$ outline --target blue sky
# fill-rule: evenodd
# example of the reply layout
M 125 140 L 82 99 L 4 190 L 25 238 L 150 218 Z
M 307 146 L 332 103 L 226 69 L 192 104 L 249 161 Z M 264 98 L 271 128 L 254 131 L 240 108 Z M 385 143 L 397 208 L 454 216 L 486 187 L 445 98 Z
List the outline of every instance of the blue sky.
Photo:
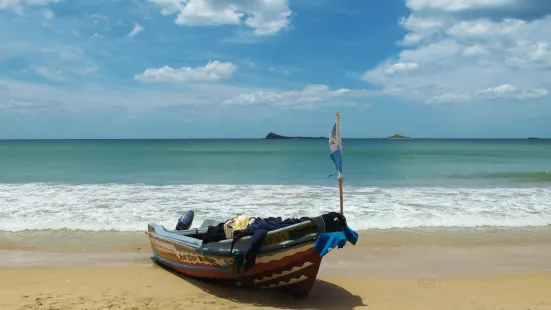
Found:
M 343 137 L 378 137 L 399 133 L 417 137 L 551 137 L 551 15 L 551 3 L 547 0 L 394 0 L 388 1 L 284 0 L 0 0 L 0 138 L 262 138 L 269 130 L 287 135 L 328 135 L 337 110 L 341 113 Z

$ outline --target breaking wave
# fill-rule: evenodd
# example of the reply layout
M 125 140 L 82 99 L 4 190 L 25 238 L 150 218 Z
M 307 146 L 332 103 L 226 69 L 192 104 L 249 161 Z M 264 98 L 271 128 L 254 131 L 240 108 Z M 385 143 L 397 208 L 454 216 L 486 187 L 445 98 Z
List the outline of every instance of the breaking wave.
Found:
M 54 229 L 85 230 L 97 231 L 104 230 L 131 231 L 145 230 L 149 222 L 157 222 L 171 229 L 180 215 L 188 209 L 195 210 L 194 228 L 207 218 L 226 219 L 240 213 L 252 216 L 273 216 L 290 217 L 313 216 L 339 209 L 338 189 L 333 187 L 310 186 L 254 185 L 187 185 L 157 186 L 134 184 L 73 185 L 68 184 L 28 183 L 24 184 L 0 184 L 0 230 L 11 231 Z M 432 227 L 521 226 L 544 226 L 551 223 L 551 188 L 403 188 L 345 187 L 344 200 L 344 211 L 350 225 L 356 230 L 398 228 Z

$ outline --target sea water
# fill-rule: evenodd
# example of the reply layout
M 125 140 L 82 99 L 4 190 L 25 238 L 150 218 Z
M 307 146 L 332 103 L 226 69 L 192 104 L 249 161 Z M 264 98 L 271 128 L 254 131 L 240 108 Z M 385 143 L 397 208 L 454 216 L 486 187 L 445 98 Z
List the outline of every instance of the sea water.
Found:
M 235 215 L 296 217 L 317 215 L 331 211 L 339 211 L 339 192 L 334 166 L 330 159 L 327 139 L 315 140 L 36 140 L 0 141 L 0 232 L 18 232 L 30 230 L 129 231 L 144 231 L 148 223 L 155 222 L 172 228 L 181 214 L 190 208 L 195 211 L 194 228 L 206 217 L 224 220 Z M 546 226 L 551 222 L 551 140 L 442 140 L 420 139 L 405 140 L 343 139 L 344 211 L 350 226 L 357 230 L 398 228 L 503 226 L 514 227 Z

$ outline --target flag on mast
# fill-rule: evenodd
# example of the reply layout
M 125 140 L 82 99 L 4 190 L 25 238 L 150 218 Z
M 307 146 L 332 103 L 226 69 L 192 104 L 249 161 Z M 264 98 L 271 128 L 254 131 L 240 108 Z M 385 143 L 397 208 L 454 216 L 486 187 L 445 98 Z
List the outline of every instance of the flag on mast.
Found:
M 340 130 L 340 116 L 337 112 L 336 118 L 329 138 L 330 157 L 334 163 L 336 168 L 338 172 L 338 178 L 341 179 L 342 177 L 342 144 Z

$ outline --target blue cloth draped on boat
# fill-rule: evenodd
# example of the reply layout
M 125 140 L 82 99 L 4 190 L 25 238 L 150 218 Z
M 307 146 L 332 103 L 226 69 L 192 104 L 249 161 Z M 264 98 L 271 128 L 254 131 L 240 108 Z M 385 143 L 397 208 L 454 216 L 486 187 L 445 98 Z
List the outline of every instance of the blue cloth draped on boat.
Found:
M 256 262 L 256 257 L 261 247 L 263 239 L 269 231 L 280 229 L 285 227 L 305 221 L 310 220 L 306 217 L 298 219 L 294 218 L 289 218 L 282 221 L 280 217 L 276 218 L 268 218 L 262 219 L 255 223 L 249 225 L 245 231 L 244 230 L 244 235 L 251 235 L 251 241 L 249 246 L 246 251 L 244 259 L 245 261 L 244 266 L 244 270 L 246 271 L 254 266 Z
M 320 230 L 326 232 L 320 234 L 316 242 L 315 247 L 322 258 L 332 248 L 336 246 L 343 247 L 347 241 L 355 245 L 359 237 L 357 233 L 347 226 L 346 221 L 343 215 L 335 212 L 329 212 L 319 217 L 313 218 L 304 217 L 300 218 L 291 218 L 283 219 L 280 217 L 258 218 L 243 231 L 234 232 L 234 242 L 245 236 L 251 236 L 250 243 L 244 254 L 244 271 L 250 270 L 256 263 L 256 258 L 262 244 L 264 238 L 268 232 L 306 221 L 312 221 Z
M 327 254 L 331 249 L 336 247 L 340 248 L 344 247 L 347 241 L 355 245 L 358 239 L 358 234 L 353 230 L 347 226 L 346 226 L 340 231 L 320 234 L 315 244 L 315 248 L 318 252 L 321 258 L 322 257 Z

